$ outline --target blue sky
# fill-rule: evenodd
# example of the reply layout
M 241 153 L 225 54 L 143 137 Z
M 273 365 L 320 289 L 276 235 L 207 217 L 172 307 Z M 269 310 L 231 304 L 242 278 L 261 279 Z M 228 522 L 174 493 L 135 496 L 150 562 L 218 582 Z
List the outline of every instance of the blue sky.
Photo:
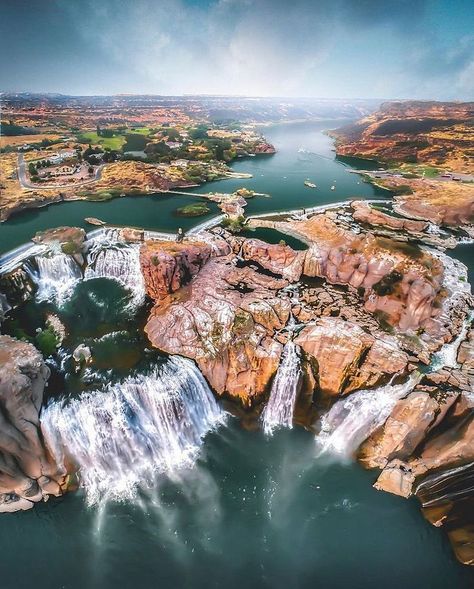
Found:
M 0 0 L 0 91 L 59 92 L 69 94 L 151 93 L 156 94 L 232 94 L 270 96 L 309 96 L 333 98 L 406 98 L 474 100 L 474 2 L 466 0 L 161 0 Z

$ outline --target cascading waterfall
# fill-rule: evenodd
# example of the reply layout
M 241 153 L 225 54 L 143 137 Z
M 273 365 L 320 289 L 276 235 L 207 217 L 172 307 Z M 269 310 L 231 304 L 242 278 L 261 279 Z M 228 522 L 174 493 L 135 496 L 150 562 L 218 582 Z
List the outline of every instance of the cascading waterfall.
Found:
M 120 243 L 112 236 L 105 234 L 105 238 L 95 240 L 88 254 L 88 264 L 84 276 L 86 280 L 100 277 L 112 279 L 117 281 L 132 293 L 131 307 L 135 308 L 143 304 L 145 297 L 145 285 L 140 266 L 140 245 Z
M 31 265 L 27 266 L 33 281 L 37 284 L 38 288 L 36 295 L 37 301 L 52 301 L 59 305 L 65 302 L 72 293 L 77 283 L 81 280 L 82 276 L 81 268 L 72 256 L 58 252 L 50 255 L 36 256 L 34 259 L 37 269 L 32 269 Z
M 397 401 L 411 392 L 423 376 L 415 370 L 403 384 L 390 384 L 374 389 L 361 390 L 353 393 L 346 398 L 342 398 L 333 405 L 327 414 L 323 416 L 321 421 L 322 427 L 316 440 L 321 453 L 331 453 L 350 457 L 359 446 L 366 439 L 380 426 L 386 421 Z
M 41 425 L 44 437 L 58 464 L 63 465 L 65 460 L 77 465 L 81 485 L 85 491 L 88 504 L 92 505 L 104 500 L 132 500 L 136 495 L 138 487 L 143 484 L 152 484 L 158 473 L 171 473 L 176 469 L 192 466 L 196 459 L 204 434 L 223 421 L 224 417 L 203 377 L 192 361 L 175 355 L 160 367 L 155 367 L 150 374 L 131 377 L 102 391 L 88 392 L 68 402 L 54 402 L 45 408 L 41 417 Z
M 462 342 L 466 337 L 468 330 L 473 318 L 471 313 L 464 321 L 462 328 L 458 335 L 450 342 L 442 346 L 440 350 L 433 355 L 431 365 L 432 371 L 437 370 L 443 367 L 454 368 L 458 365 L 457 359 L 457 355 L 459 347 Z
M 273 382 L 269 400 L 261 416 L 264 432 L 270 435 L 276 427 L 292 427 L 294 408 L 295 404 L 301 377 L 300 358 L 298 348 L 293 341 L 289 341 L 284 348 L 281 361 Z

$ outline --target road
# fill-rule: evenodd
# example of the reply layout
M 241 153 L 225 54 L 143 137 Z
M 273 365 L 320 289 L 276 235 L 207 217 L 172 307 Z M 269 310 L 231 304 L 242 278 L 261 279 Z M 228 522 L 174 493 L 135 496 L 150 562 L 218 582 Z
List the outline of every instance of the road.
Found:
M 102 171 L 105 164 L 101 164 L 95 171 L 94 178 L 69 184 L 61 185 L 56 184 L 52 185 L 34 184 L 29 181 L 26 168 L 26 164 L 23 154 L 18 154 L 18 163 L 17 167 L 18 179 L 22 187 L 28 189 L 54 190 L 59 188 L 74 188 L 90 184 L 100 180 Z

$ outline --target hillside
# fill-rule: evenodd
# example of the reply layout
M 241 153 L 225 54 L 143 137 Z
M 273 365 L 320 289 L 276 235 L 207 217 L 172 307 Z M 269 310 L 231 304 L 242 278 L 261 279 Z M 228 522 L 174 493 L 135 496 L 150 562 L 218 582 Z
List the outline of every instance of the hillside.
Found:
M 338 156 L 358 157 L 393 164 L 404 162 L 434 165 L 459 172 L 470 173 L 474 171 L 474 102 L 399 101 L 383 103 L 379 110 L 361 119 L 353 124 L 342 127 L 331 132 L 336 141 L 336 149 Z

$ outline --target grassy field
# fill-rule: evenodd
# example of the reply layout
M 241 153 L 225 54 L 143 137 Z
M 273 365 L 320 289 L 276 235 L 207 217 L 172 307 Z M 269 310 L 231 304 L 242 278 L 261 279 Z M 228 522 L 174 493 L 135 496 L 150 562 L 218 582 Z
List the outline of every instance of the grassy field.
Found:
M 109 148 L 113 150 L 120 150 L 125 143 L 125 139 L 124 135 L 118 134 L 113 137 L 101 137 L 95 132 L 85 132 L 78 136 L 78 140 L 82 142 L 87 142 L 93 145 L 99 145 L 105 148 Z
M 131 133 L 136 133 L 146 136 L 150 135 L 151 129 L 147 127 L 138 127 L 136 128 L 130 128 L 129 131 Z
M 401 166 L 401 172 L 404 173 L 408 172 L 415 174 L 420 177 L 425 173 L 425 178 L 433 178 L 438 177 L 441 171 L 440 168 L 419 164 L 406 164 L 406 163 Z

